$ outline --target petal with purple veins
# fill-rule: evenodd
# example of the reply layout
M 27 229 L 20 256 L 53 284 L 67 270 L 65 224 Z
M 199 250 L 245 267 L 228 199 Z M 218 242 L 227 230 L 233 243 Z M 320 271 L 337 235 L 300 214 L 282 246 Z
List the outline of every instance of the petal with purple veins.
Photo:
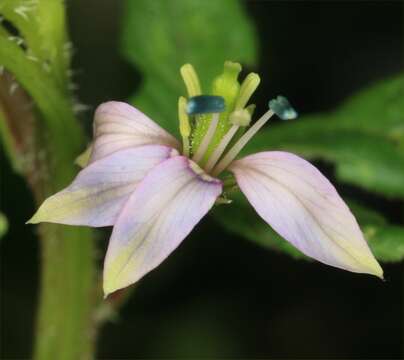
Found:
M 110 101 L 102 104 L 97 108 L 94 118 L 94 136 L 95 140 L 90 160 L 92 162 L 108 155 L 122 149 L 151 144 L 160 145 L 164 145 L 179 149 L 179 144 L 175 138 L 137 109 L 123 102 Z
M 185 157 L 179 156 L 168 160 L 153 169 L 142 182 L 131 196 L 116 221 L 110 241 L 104 265 L 104 291 L 106 295 L 114 291 L 127 286 L 137 281 L 147 273 L 159 265 L 183 240 L 213 205 L 222 191 L 222 182 L 203 173 L 197 165 Z
M 147 145 L 118 151 L 92 163 L 82 170 L 68 187 L 45 200 L 29 223 L 49 222 L 73 225 L 84 225 L 96 227 L 113 225 L 120 211 L 130 195 L 135 189 L 138 184 L 152 168 L 174 155 L 179 155 L 176 150 L 166 146 L 154 145 Z
M 326 264 L 354 272 L 372 274 L 383 278 L 383 271 L 371 252 L 354 217 L 331 183 L 312 165 L 304 159 L 290 153 L 273 151 L 255 154 L 236 161 L 229 168 L 235 175 L 239 187 L 260 216 L 277 232 L 305 254 Z

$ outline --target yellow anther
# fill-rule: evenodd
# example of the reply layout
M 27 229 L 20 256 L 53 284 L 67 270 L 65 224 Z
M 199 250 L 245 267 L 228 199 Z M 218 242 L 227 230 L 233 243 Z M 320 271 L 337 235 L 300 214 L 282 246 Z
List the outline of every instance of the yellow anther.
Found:
M 244 127 L 249 125 L 251 120 L 251 115 L 248 109 L 237 109 L 230 114 L 229 119 L 230 123 L 237 126 Z
M 194 68 L 191 64 L 185 64 L 180 68 L 180 72 L 188 92 L 189 97 L 198 96 L 196 95 L 201 95 L 201 88 L 198 76 Z
M 191 128 L 189 118 L 187 114 L 186 109 L 187 102 L 186 98 L 181 96 L 178 101 L 178 109 L 179 125 L 180 133 L 183 138 L 185 137 L 189 137 L 191 132 Z
M 256 105 L 255 104 L 251 104 L 249 105 L 245 108 L 249 113 L 251 117 L 252 117 L 256 108 Z
M 238 98 L 237 99 L 235 105 L 235 109 L 241 109 L 245 107 L 249 100 L 252 95 L 257 88 L 260 82 L 260 78 L 258 74 L 254 73 L 250 73 L 244 80 L 241 85 Z

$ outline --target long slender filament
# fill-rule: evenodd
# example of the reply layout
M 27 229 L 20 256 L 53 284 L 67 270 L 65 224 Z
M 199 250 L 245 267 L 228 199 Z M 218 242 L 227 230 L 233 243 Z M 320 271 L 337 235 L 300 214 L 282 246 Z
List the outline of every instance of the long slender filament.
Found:
M 212 113 L 212 118 L 208 129 L 200 145 L 199 145 L 198 149 L 193 158 L 193 162 L 194 161 L 198 163 L 203 157 L 206 152 L 211 141 L 212 140 L 216 130 L 219 120 L 220 113 L 215 113 L 213 115 Z
M 183 155 L 187 157 L 189 157 L 190 154 L 189 137 L 184 137 L 182 138 L 183 144 Z
M 222 155 L 228 145 L 235 134 L 239 128 L 239 126 L 237 125 L 233 125 L 228 131 L 222 139 L 221 141 L 212 154 L 209 158 L 205 166 L 205 171 L 209 173 L 213 168 L 216 164 L 219 159 Z
M 274 114 L 273 110 L 269 110 L 264 114 L 263 114 L 261 118 L 250 127 L 246 132 L 233 146 L 216 166 L 212 172 L 212 176 L 218 176 L 222 171 L 226 169 L 229 165 L 236 157 L 248 142 L 259 130 Z

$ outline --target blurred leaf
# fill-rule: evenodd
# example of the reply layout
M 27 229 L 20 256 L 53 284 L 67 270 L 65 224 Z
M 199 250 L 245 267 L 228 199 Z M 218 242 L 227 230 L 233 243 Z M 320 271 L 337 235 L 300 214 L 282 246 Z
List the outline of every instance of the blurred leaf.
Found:
M 387 262 L 394 262 L 404 260 L 404 227 L 396 225 L 389 224 L 384 217 L 380 214 L 367 208 L 363 207 L 358 204 L 353 202 L 349 202 L 349 206 L 357 218 L 365 237 L 377 259 Z
M 233 200 L 232 204 L 216 206 L 212 213 L 215 219 L 228 231 L 236 234 L 253 241 L 267 248 L 280 251 L 288 254 L 297 259 L 307 257 L 280 236 L 258 216 L 252 207 L 240 192 L 229 197 Z
M 256 136 L 248 148 L 249 152 L 268 150 L 268 146 L 275 149 L 292 151 L 309 158 L 319 158 L 336 163 L 336 177 L 341 180 L 387 196 L 393 196 L 404 197 L 404 126 L 403 75 L 381 83 L 370 89 L 356 95 L 338 110 L 330 114 L 319 114 L 304 116 L 296 121 L 270 127 Z
M 381 81 L 367 89 L 361 91 L 350 98 L 335 113 L 339 120 L 334 123 L 341 128 L 363 130 L 361 131 L 378 135 L 382 134 L 392 140 L 404 142 L 404 74 L 400 74 L 387 80 Z
M 236 234 L 253 241 L 267 248 L 283 252 L 297 259 L 303 258 L 309 260 L 306 256 L 281 237 L 267 224 L 256 214 L 252 207 L 240 193 L 231 197 L 234 199 L 233 204 L 217 206 L 213 212 L 215 219 L 228 231 Z M 374 254 L 378 260 L 389 262 L 404 260 L 404 227 L 388 224 L 382 215 L 372 210 L 363 207 L 353 202 L 348 202 L 351 209 L 356 217 L 371 248 Z
M 315 159 L 320 158 L 335 163 L 336 169 L 336 175 L 338 179 L 384 195 L 404 197 L 404 155 L 398 146 L 384 137 L 353 130 L 334 129 L 329 131 L 316 127 L 315 121 L 307 121 L 302 118 L 300 123 L 290 123 L 274 127 L 262 132 L 255 137 L 252 144 L 248 148 L 249 152 L 254 152 L 272 149 L 290 151 L 307 158 Z M 319 121 L 328 121 L 328 117 L 322 117 Z
M 225 60 L 232 60 L 242 62 L 248 65 L 253 65 L 256 59 L 257 50 L 254 29 L 238 1 L 234 0 L 209 1 L 203 0 L 140 0 L 132 1 L 128 0 L 126 4 L 122 41 L 122 49 L 125 57 L 140 70 L 144 78 L 144 82 L 132 102 L 169 131 L 177 134 L 177 103 L 179 95 L 184 94 L 185 90 L 178 69 L 185 63 L 192 63 L 198 72 L 205 90 L 213 77 L 221 72 Z
M 8 230 L 8 221 L 5 215 L 1 212 L 0 213 L 0 240 L 2 239 L 7 232 Z

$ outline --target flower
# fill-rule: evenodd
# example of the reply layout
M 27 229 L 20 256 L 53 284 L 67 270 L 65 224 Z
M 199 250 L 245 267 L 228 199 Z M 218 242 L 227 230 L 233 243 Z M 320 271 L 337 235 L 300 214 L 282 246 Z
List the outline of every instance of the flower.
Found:
M 183 65 L 181 71 L 189 96 L 188 100 L 181 96 L 179 100 L 179 119 L 182 144 L 145 115 L 130 105 L 113 101 L 102 104 L 96 109 L 94 124 L 94 141 L 89 162 L 68 187 L 45 200 L 29 223 L 48 222 L 96 227 L 113 226 L 104 266 L 104 295 L 134 283 L 161 263 L 183 240 L 217 202 L 228 203 L 226 195 L 230 187 L 226 172 L 230 174 L 255 210 L 274 230 L 306 255 L 326 264 L 354 272 L 372 274 L 382 278 L 383 271 L 371 252 L 354 217 L 331 183 L 309 162 L 291 153 L 278 151 L 261 152 L 236 160 L 240 151 L 252 137 L 275 113 L 283 119 L 291 119 L 297 115 L 284 97 L 269 101 L 269 110 L 248 129 L 254 109 L 253 105 L 246 105 L 261 80 L 257 74 L 250 73 L 240 86 L 237 79 L 242 66 L 226 61 L 223 73 L 213 81 L 212 95 L 202 95 L 198 77 L 191 64 Z

